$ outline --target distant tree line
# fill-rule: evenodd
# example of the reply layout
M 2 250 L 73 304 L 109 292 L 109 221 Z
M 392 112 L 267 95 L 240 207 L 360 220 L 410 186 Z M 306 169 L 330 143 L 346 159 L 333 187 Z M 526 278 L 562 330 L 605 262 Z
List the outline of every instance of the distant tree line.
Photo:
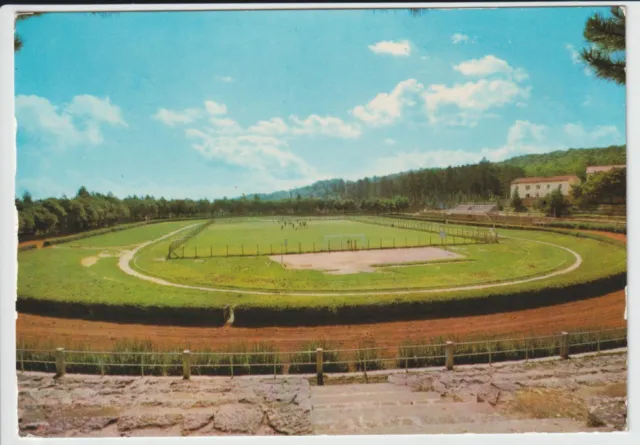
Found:
M 50 234 L 65 234 L 106 227 L 127 222 L 161 219 L 261 214 L 360 212 L 390 213 L 423 208 L 448 208 L 463 202 L 505 202 L 509 200 L 510 183 L 515 178 L 529 176 L 533 172 L 541 176 L 573 173 L 583 177 L 587 165 L 626 164 L 626 146 L 597 149 L 571 150 L 538 155 L 526 155 L 495 164 L 484 159 L 477 164 L 456 167 L 424 169 L 380 177 L 364 178 L 356 181 L 334 180 L 322 181 L 295 190 L 264 195 L 259 194 L 231 199 L 170 199 L 134 195 L 121 199 L 111 194 L 91 193 L 82 186 L 74 197 L 50 198 L 35 201 L 28 192 L 15 201 L 19 214 L 19 234 L 23 237 Z M 618 170 L 608 174 L 596 175 L 576 190 L 574 198 L 581 207 L 599 202 L 623 199 L 626 195 L 626 170 Z
M 404 197 L 395 197 L 391 199 L 371 199 L 358 202 L 351 199 L 337 199 L 303 198 L 299 195 L 294 199 L 286 199 L 274 201 L 263 201 L 256 195 L 250 198 L 207 200 L 175 199 L 169 200 L 162 198 L 132 196 L 120 199 L 111 194 L 90 193 L 83 185 L 78 191 L 75 197 L 49 198 L 35 201 L 28 191 L 22 197 L 15 200 L 19 218 L 19 235 L 24 238 L 40 235 L 54 235 L 74 233 L 125 223 L 159 219 L 229 216 L 233 215 L 286 214 L 369 212 L 384 213 L 405 211 L 409 206 L 409 200 Z
M 520 156 L 498 163 L 492 163 L 484 159 L 476 164 L 455 167 L 422 169 L 384 176 L 359 179 L 355 181 L 347 181 L 340 179 L 318 181 L 312 185 L 291 190 L 258 195 L 263 201 L 292 199 L 296 196 L 343 200 L 350 199 L 359 202 L 369 199 L 391 199 L 396 196 L 403 196 L 408 198 L 411 207 L 451 207 L 461 203 L 472 202 L 493 202 L 510 199 L 510 182 L 519 177 L 541 176 L 574 175 L 586 180 L 586 167 L 595 165 L 626 164 L 626 146 L 613 146 L 605 148 L 578 149 Z

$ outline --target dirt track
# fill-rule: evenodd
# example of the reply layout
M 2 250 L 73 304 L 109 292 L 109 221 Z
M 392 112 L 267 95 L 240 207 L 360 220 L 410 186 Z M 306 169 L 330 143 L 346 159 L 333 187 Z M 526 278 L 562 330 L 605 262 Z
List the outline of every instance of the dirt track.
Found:
M 572 331 L 588 328 L 622 327 L 626 325 L 624 318 L 625 300 L 624 290 L 600 297 L 576 302 L 529 310 L 508 313 L 434 320 L 339 326 L 244 328 L 231 327 L 215 328 L 180 327 L 108 323 L 66 319 L 20 314 L 17 320 L 17 338 L 37 340 L 50 339 L 60 345 L 70 346 L 79 343 L 91 344 L 92 348 L 109 347 L 117 340 L 130 339 L 151 340 L 159 346 L 188 346 L 192 348 L 204 347 L 219 348 L 228 344 L 266 341 L 275 343 L 280 350 L 295 349 L 305 342 L 325 338 L 344 346 L 355 346 L 364 338 L 374 338 L 379 345 L 396 344 L 409 337 L 419 338 L 443 335 L 470 336 L 482 334 L 530 334 L 543 335 L 564 330 Z
M 304 342 L 325 338 L 342 346 L 354 346 L 364 338 L 373 338 L 381 345 L 393 345 L 407 338 L 453 335 L 464 337 L 483 334 L 498 335 L 502 334 L 543 335 L 564 330 L 573 331 L 588 328 L 624 327 L 625 294 L 623 290 L 600 297 L 535 309 L 499 314 L 420 321 L 338 326 L 246 328 L 227 327 L 221 328 L 200 328 L 108 323 L 35 316 L 20 314 L 17 320 L 17 335 L 19 339 L 42 341 L 48 339 L 63 347 L 81 343 L 90 344 L 92 348 L 109 347 L 118 340 L 127 339 L 151 340 L 163 347 L 188 346 L 192 348 L 205 347 L 218 348 L 233 343 L 267 341 L 275 343 L 281 350 L 296 349 Z M 626 235 L 599 232 L 599 234 L 626 241 Z

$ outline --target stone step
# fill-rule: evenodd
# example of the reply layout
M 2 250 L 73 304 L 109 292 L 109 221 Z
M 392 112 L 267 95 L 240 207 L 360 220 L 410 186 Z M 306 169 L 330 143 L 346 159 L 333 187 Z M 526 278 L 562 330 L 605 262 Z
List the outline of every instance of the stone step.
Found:
M 567 419 L 526 419 L 520 420 L 506 419 L 502 420 L 494 419 L 486 421 L 433 424 L 412 423 L 409 418 L 392 425 L 376 425 L 372 424 L 349 428 L 347 425 L 325 426 L 317 426 L 314 430 L 315 434 L 349 435 L 380 434 L 463 434 L 467 433 L 478 434 L 535 433 L 558 433 L 585 432 L 584 422 Z M 586 431 L 601 432 L 612 431 L 607 428 L 593 428 Z

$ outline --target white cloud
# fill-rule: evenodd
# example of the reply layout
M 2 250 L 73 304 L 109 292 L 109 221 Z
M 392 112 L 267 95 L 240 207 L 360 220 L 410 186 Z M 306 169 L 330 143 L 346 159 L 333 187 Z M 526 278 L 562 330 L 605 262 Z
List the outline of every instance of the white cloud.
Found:
M 476 82 L 469 82 L 449 87 L 445 85 L 431 85 L 424 95 L 427 114 L 431 123 L 443 123 L 449 125 L 462 125 L 475 126 L 486 110 L 502 107 L 513 102 L 530 98 L 530 87 L 524 87 L 511 80 L 498 79 L 492 80 L 482 79 Z M 451 113 L 440 113 L 441 107 L 450 108 L 452 105 L 455 110 Z
M 212 117 L 208 120 L 213 126 L 215 132 L 221 134 L 234 134 L 238 133 L 242 131 L 242 127 L 238 123 L 232 119 L 228 118 L 218 118 Z
M 186 129 L 185 133 L 187 138 L 196 140 L 192 146 L 206 158 L 222 160 L 226 163 L 266 172 L 272 169 L 288 169 L 299 175 L 315 175 L 315 170 L 302 159 L 290 151 L 285 141 L 271 136 L 246 135 L 236 136 L 213 136 L 197 129 Z
M 282 119 L 278 117 L 274 117 L 267 121 L 263 120 L 258 122 L 254 125 L 248 128 L 249 132 L 253 133 L 269 135 L 281 135 L 287 133 L 289 129 L 286 123 Z
M 217 79 L 221 81 L 226 83 L 230 83 L 234 81 L 234 79 L 230 76 L 218 76 Z
M 227 112 L 227 108 L 225 104 L 221 104 L 211 100 L 206 100 L 205 103 L 205 108 L 209 114 L 214 115 L 226 114 Z
M 33 95 L 17 95 L 16 100 L 16 114 L 19 127 L 32 135 L 36 135 L 49 144 L 58 148 L 66 147 L 86 143 L 96 145 L 102 143 L 104 139 L 101 131 L 103 125 L 118 126 L 128 126 L 122 116 L 120 108 L 112 103 L 108 97 L 100 98 L 88 95 L 75 96 L 71 102 L 60 107 L 53 105 L 48 99 Z
M 449 86 L 442 84 L 430 85 L 423 95 L 428 119 L 431 124 L 442 124 L 450 126 L 465 126 L 474 127 L 482 118 L 497 117 L 492 113 L 486 112 L 493 108 L 499 108 L 512 103 L 519 107 L 525 107 L 530 96 L 531 87 L 522 85 L 522 82 L 528 78 L 528 74 L 522 69 L 513 67 L 507 62 L 492 55 L 488 55 L 481 58 L 464 61 L 453 67 L 455 70 L 468 77 L 482 77 L 478 80 Z
M 575 49 L 574 45 L 570 44 L 565 44 L 565 48 L 569 51 L 572 63 L 575 64 L 580 64 L 581 62 L 580 53 Z
M 373 98 L 368 104 L 356 106 L 350 112 L 353 116 L 370 125 L 375 126 L 388 125 L 393 123 L 400 118 L 405 107 L 415 105 L 420 93 L 424 90 L 424 86 L 415 79 L 408 79 L 397 84 L 390 93 L 380 93 Z
M 397 141 L 391 138 L 385 138 L 384 141 L 385 144 L 388 145 L 395 145 Z
M 522 69 L 515 69 L 508 64 L 505 60 L 496 57 L 492 55 L 487 55 L 479 59 L 474 59 L 462 62 L 454 67 L 455 70 L 466 76 L 479 77 L 485 77 L 494 74 L 502 74 L 510 76 L 517 82 L 525 81 L 528 77 L 528 74 Z
M 451 36 L 451 40 L 453 44 L 457 44 L 470 41 L 469 40 L 469 36 L 464 34 L 458 33 L 456 33 Z
M 200 116 L 200 112 L 198 109 L 192 108 L 179 111 L 170 110 L 165 108 L 160 108 L 153 118 L 160 121 L 166 125 L 171 126 L 178 124 L 187 124 L 193 122 Z
M 590 131 L 586 130 L 581 123 L 568 123 L 563 126 L 564 133 L 568 136 L 573 144 L 571 145 L 580 146 L 593 144 L 604 138 L 619 138 L 621 134 L 617 127 L 612 125 L 601 125 L 597 126 Z
M 292 134 L 318 134 L 326 136 L 330 136 L 344 138 L 358 138 L 361 134 L 361 129 L 357 126 L 352 124 L 348 124 L 338 118 L 330 116 L 321 116 L 313 114 L 304 119 L 301 119 L 294 115 L 290 116 L 290 120 L 295 124 L 291 129 Z
M 517 120 L 508 130 L 507 139 L 507 144 L 512 146 L 513 145 L 529 140 L 536 142 L 542 142 L 545 138 L 546 126 L 532 123 L 528 121 Z
M 66 112 L 74 116 L 83 116 L 98 121 L 105 122 L 110 124 L 127 126 L 122 117 L 120 108 L 112 104 L 108 97 L 103 99 L 88 95 L 81 95 L 73 97 L 72 102 L 65 107 Z
M 411 52 L 411 43 L 407 40 L 402 40 L 400 41 L 381 41 L 369 46 L 370 50 L 377 54 L 389 54 L 395 56 L 409 56 Z

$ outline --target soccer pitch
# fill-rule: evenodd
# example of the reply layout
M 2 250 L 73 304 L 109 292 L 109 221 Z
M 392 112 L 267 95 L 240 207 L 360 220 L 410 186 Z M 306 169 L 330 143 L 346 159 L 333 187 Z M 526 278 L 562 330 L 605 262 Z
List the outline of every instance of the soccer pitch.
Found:
M 463 244 L 470 244 L 476 242 L 462 235 L 462 231 L 455 233 L 459 235 L 448 235 L 442 240 L 439 233 L 379 225 L 349 220 L 322 220 L 288 219 L 284 221 L 275 219 L 247 222 L 213 224 L 198 235 L 190 239 L 181 247 L 177 249 L 178 256 L 192 257 L 265 255 L 287 253 L 303 253 L 327 251 L 355 250 Z M 471 233 L 469 228 L 466 233 Z

